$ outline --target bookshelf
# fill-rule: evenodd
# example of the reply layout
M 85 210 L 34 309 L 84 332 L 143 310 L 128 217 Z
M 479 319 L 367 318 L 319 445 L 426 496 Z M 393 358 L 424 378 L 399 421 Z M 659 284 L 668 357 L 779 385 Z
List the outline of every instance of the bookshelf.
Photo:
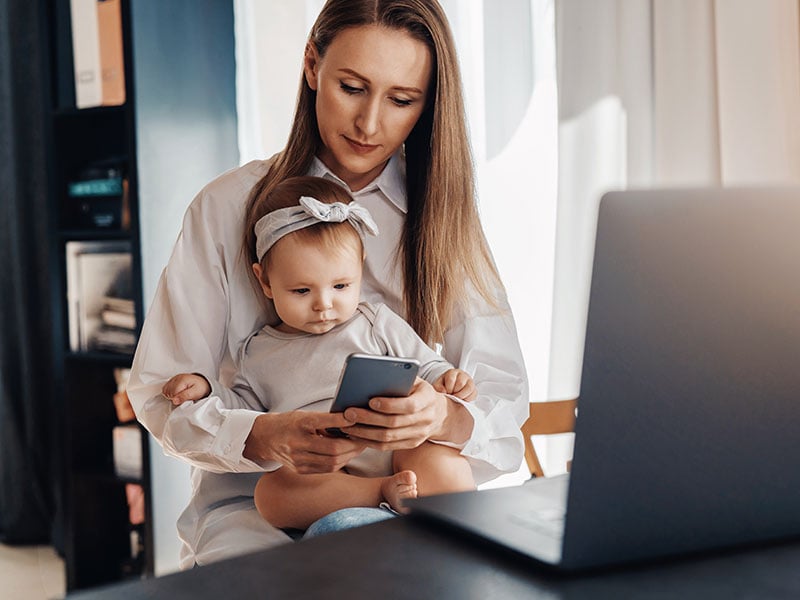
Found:
M 136 157 L 135 108 L 129 97 L 133 88 L 129 0 L 96 1 L 42 0 L 46 32 L 51 44 L 49 66 L 51 72 L 48 153 L 50 202 L 54 209 L 51 220 L 58 258 L 54 273 L 59 331 L 56 340 L 54 372 L 58 378 L 57 418 L 61 465 L 54 539 L 65 560 L 67 588 L 73 590 L 153 574 L 154 566 L 148 437 L 135 421 L 125 424 L 139 429 L 138 446 L 133 454 L 142 467 L 133 474 L 118 474 L 114 458 L 114 430 L 122 423 L 113 398 L 119 392 L 118 374 L 129 368 L 143 316 Z M 77 8 L 116 12 L 119 29 L 112 32 L 122 53 L 115 75 L 127 81 L 111 95 L 97 100 L 107 104 L 77 109 L 73 72 L 71 9 Z M 120 296 L 128 321 L 115 330 L 105 322 L 108 298 Z M 111 333 L 123 334 L 125 343 L 115 344 L 103 340 Z M 134 508 L 129 501 L 133 487 L 138 490 Z
M 42 27 L 48 40 L 47 69 L 49 73 L 47 153 L 50 237 L 54 248 L 50 277 L 54 290 L 51 301 L 55 317 L 53 374 L 56 382 L 56 445 L 61 451 L 53 544 L 64 555 L 69 592 L 121 580 L 167 573 L 176 569 L 179 547 L 174 521 L 186 501 L 176 497 L 175 487 L 189 497 L 188 468 L 165 455 L 130 414 L 120 409 L 120 374 L 131 365 L 134 347 L 125 332 L 137 339 L 148 305 L 177 235 L 186 206 L 205 183 L 237 163 L 233 1 L 198 2 L 194 0 L 171 0 L 167 3 L 126 0 L 36 0 L 41 3 Z M 122 87 L 76 93 L 72 31 L 73 10 L 99 10 L 98 37 L 110 8 L 118 11 Z M 182 470 L 183 481 L 175 477 L 175 462 Z

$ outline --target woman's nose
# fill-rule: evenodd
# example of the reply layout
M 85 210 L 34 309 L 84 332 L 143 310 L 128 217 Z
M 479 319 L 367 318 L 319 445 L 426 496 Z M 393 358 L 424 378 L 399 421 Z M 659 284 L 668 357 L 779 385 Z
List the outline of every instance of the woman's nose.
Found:
M 365 137 L 369 137 L 374 135 L 379 131 L 380 115 L 380 98 L 368 98 L 361 104 L 359 113 L 356 120 L 356 126 Z

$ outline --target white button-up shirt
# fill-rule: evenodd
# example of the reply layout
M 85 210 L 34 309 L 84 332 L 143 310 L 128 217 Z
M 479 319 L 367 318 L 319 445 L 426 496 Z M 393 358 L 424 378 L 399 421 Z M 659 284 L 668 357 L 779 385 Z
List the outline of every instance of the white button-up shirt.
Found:
M 241 251 L 245 211 L 251 189 L 269 168 L 270 161 L 254 161 L 219 176 L 199 193 L 187 210 L 180 233 L 145 320 L 127 390 L 138 418 L 167 452 L 192 464 L 192 497 L 177 526 L 185 547 L 180 561 L 183 568 L 269 547 L 290 539 L 261 518 L 254 508 L 253 489 L 263 470 L 270 468 L 243 457 L 243 449 L 258 411 L 226 407 L 219 397 L 175 407 L 159 393 L 166 380 L 179 372 L 200 372 L 227 384 L 231 381 L 241 345 L 252 332 L 277 319 L 267 312 L 248 276 L 250 268 Z M 479 300 L 474 300 L 467 310 L 460 309 L 445 334 L 441 352 L 447 361 L 474 376 L 478 398 L 464 405 L 474 420 L 471 438 L 458 449 L 469 460 L 478 483 L 518 469 L 524 452 L 519 428 L 528 415 L 528 382 L 511 312 L 505 301 L 499 314 Z M 396 256 L 406 214 L 404 161 L 396 154 L 374 182 L 352 195 L 370 211 L 380 230 L 380 236 L 368 236 L 361 300 L 386 304 L 403 317 L 402 274 Z M 339 180 L 316 158 L 308 174 Z

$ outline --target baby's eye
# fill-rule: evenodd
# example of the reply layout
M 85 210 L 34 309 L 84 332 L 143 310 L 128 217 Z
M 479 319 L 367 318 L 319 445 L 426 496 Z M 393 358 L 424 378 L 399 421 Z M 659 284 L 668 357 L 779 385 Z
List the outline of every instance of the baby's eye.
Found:
M 302 295 L 306 294 L 310 291 L 309 288 L 297 288 L 299 289 L 290 290 L 295 294 Z
M 335 285 L 334 284 L 334 289 L 339 290 L 346 289 L 351 284 L 347 283 L 340 283 Z

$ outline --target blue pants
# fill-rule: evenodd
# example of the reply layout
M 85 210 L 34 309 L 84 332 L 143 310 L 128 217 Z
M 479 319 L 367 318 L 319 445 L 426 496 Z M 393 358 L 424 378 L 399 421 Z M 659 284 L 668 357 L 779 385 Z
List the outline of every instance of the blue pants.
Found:
M 341 509 L 325 516 L 311 524 L 304 534 L 303 539 L 314 537 L 325 534 L 370 524 L 395 517 L 397 514 L 390 510 L 382 508 L 354 507 L 356 508 L 349 508 Z

